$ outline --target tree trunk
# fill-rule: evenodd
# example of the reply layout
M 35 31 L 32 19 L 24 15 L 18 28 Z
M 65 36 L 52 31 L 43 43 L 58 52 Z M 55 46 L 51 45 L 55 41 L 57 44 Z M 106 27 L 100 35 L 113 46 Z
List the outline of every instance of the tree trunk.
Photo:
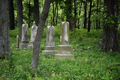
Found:
M 34 19 L 36 23 L 37 27 L 39 23 L 39 1 L 38 0 L 34 0 Z
M 72 30 L 73 26 L 72 27 L 73 22 L 73 18 L 71 17 L 72 11 L 72 0 L 66 0 L 65 4 L 66 6 L 66 21 L 70 22 L 69 23 L 70 28 L 68 29 Z
M 88 32 L 90 32 L 91 22 L 90 20 L 91 16 L 91 11 L 92 5 L 92 1 L 90 1 L 90 7 L 88 19 Z
M 100 48 L 107 51 L 119 51 L 118 35 L 118 0 L 113 0 L 115 1 L 111 0 L 104 0 L 104 6 L 108 8 L 104 10 L 107 10 L 105 11 L 106 17 L 106 18 L 103 24 L 103 36 L 101 40 Z
M 13 0 L 9 0 L 9 13 L 10 25 L 10 30 L 14 30 L 15 29 L 14 20 L 14 9 L 13 4 Z
M 28 23 L 28 27 L 30 27 L 31 18 L 30 20 L 31 16 L 30 18 L 31 14 L 31 9 L 30 0 L 29 0 L 29 4 L 28 5 L 29 11 L 28 15 L 29 19 Z
M 53 7 L 53 13 L 52 24 L 54 27 L 55 23 L 55 12 L 54 1 L 52 5 Z
M 17 0 L 17 11 L 18 23 L 19 33 L 19 37 L 21 41 L 22 35 L 22 30 L 23 18 L 23 11 L 22 0 Z
M 79 4 L 79 17 L 81 13 L 82 1 L 80 6 Z M 80 24 L 80 19 L 78 17 L 78 29 L 80 29 L 80 26 L 79 28 Z
M 77 12 L 77 0 L 74 0 L 74 17 L 76 20 Z M 74 26 L 75 24 L 74 28 L 76 28 L 76 21 L 75 23 Z
M 34 43 L 33 52 L 33 56 L 31 64 L 32 69 L 36 69 L 38 67 L 38 63 L 40 50 L 40 46 L 41 38 L 45 24 L 46 19 L 47 19 L 50 6 L 51 0 L 45 0 L 45 1 L 42 13 L 41 15 L 39 24 L 36 37 Z
M 9 22 L 9 16 L 8 12 L 9 14 L 8 7 L 8 0 L 0 0 L 0 57 L 11 56 L 10 48 L 9 35 L 9 25 L 10 27 Z
M 100 11 L 99 8 L 99 0 L 97 0 L 97 4 L 96 15 L 97 13 L 96 22 L 96 29 L 100 29 L 100 24 L 99 23 L 100 21 L 98 15 Z
M 56 25 L 57 25 L 58 13 L 58 3 L 56 3 Z
M 87 20 L 87 3 L 88 2 L 84 3 L 84 28 L 86 28 Z

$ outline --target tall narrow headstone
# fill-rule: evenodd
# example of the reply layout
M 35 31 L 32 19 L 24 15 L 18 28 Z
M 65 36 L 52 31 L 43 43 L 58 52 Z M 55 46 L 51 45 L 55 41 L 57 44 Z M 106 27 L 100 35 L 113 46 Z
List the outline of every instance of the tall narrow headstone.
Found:
M 16 48 L 19 48 L 19 35 L 17 35 L 16 40 L 17 44 L 16 42 Z
M 71 46 L 69 44 L 69 22 L 63 22 L 61 23 L 60 32 L 60 45 L 58 47 L 58 54 L 55 54 L 55 58 L 63 59 L 66 58 L 74 59 L 74 55 L 71 54 L 71 50 L 72 50 Z
M 57 53 L 57 51 L 55 47 L 54 36 L 54 26 L 47 26 L 46 35 L 46 45 L 45 50 L 44 50 L 41 52 L 45 55 L 53 55 Z
M 31 39 L 30 40 L 32 41 L 29 42 L 28 49 L 33 49 L 33 44 L 36 37 L 38 27 L 36 25 L 34 20 L 33 25 L 31 28 Z
M 20 49 L 28 48 L 27 47 L 29 43 L 28 36 L 28 25 L 26 24 L 22 24 L 22 38 L 20 46 Z

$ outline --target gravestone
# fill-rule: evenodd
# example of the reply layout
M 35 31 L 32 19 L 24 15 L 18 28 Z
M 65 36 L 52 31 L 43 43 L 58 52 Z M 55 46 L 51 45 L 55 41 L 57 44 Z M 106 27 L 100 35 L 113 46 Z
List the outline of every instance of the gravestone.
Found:
M 29 43 L 28 36 L 28 25 L 26 24 L 22 24 L 22 39 L 20 45 L 20 49 L 28 48 L 27 47 Z
M 53 55 L 57 53 L 57 51 L 55 47 L 54 36 L 54 26 L 47 26 L 46 35 L 46 45 L 45 50 L 44 50 L 41 52 L 45 55 Z
M 19 35 L 17 35 L 16 40 L 17 44 L 16 42 L 16 48 L 19 48 Z
M 31 28 L 31 39 L 29 40 L 31 40 L 28 45 L 28 49 L 32 49 L 33 51 L 33 44 L 36 37 L 38 27 L 36 25 L 34 20 L 33 25 Z
M 74 55 L 71 54 L 72 47 L 69 45 L 69 22 L 63 22 L 62 21 L 61 25 L 60 29 L 61 27 L 60 32 L 60 45 L 58 47 L 58 54 L 55 54 L 55 58 L 63 59 L 67 58 L 72 59 L 74 59 Z

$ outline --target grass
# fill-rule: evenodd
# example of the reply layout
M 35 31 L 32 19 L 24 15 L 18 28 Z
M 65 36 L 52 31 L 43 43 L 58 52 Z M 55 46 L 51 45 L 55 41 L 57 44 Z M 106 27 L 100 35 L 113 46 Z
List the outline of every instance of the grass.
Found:
M 106 52 L 99 49 L 99 45 L 98 45 L 100 37 L 102 36 L 102 30 L 94 30 L 94 29 L 89 33 L 88 34 L 87 30 L 81 29 L 75 29 L 74 31 L 70 31 L 69 38 L 70 36 L 70 44 L 72 47 L 73 48 L 72 53 L 74 55 L 74 59 L 67 59 L 63 60 L 55 59 L 54 56 L 45 56 L 41 53 L 44 49 L 46 45 L 46 32 L 44 28 L 44 30 L 41 43 L 41 49 L 39 58 L 39 62 L 38 69 L 36 70 L 32 70 L 30 66 L 32 59 L 33 50 L 21 49 L 14 48 L 16 47 L 16 35 L 18 34 L 18 30 L 16 27 L 16 30 L 10 31 L 10 40 L 11 50 L 12 56 L 8 59 L 0 60 L 1 64 L 0 65 L 0 80 L 119 80 L 120 78 L 120 66 L 116 66 L 112 67 L 109 69 L 106 68 L 112 66 L 110 65 L 120 64 L 120 54 L 117 52 Z M 59 27 L 56 26 L 55 29 L 55 41 L 56 49 L 59 44 L 59 39 L 60 31 Z M 87 48 L 89 47 L 90 49 Z M 30 28 L 29 31 L 30 32 Z M 30 33 L 29 34 L 30 37 Z

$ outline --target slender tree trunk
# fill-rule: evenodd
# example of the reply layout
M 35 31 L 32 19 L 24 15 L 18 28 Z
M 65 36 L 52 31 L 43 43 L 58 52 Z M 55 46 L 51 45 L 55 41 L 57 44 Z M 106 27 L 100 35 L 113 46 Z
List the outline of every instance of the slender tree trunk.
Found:
M 90 7 L 88 19 L 88 32 L 90 32 L 91 22 L 90 20 L 91 16 L 91 12 L 92 4 L 92 0 L 90 3 Z
M 22 0 L 17 0 L 17 11 L 18 23 L 19 33 L 19 37 L 21 41 L 22 35 L 22 30 L 23 18 L 23 11 Z
M 99 8 L 100 10 L 99 5 L 99 0 L 97 0 L 97 4 L 96 15 L 97 13 L 96 22 L 96 29 L 100 29 L 100 25 L 99 22 L 100 22 L 98 14 L 99 14 L 100 11 Z
M 99 8 L 98 13 L 100 14 L 102 6 L 102 2 L 103 1 L 99 0 Z M 99 23 L 98 21 L 99 27 L 101 30 L 101 20 L 99 16 Z
M 77 13 L 77 0 L 74 0 L 74 18 L 76 19 Z M 75 24 L 74 28 L 76 28 L 76 22 L 75 20 L 75 23 L 74 26 Z
M 106 19 L 103 24 L 103 35 L 101 41 L 100 48 L 107 51 L 119 51 L 118 35 L 118 0 L 113 0 L 115 1 L 111 0 L 104 0 L 104 6 L 108 8 L 106 10 L 105 8 Z M 112 20 L 109 20 L 110 19 Z
M 41 38 L 45 24 L 46 19 L 47 19 L 50 6 L 51 0 L 45 0 L 45 1 L 42 13 L 41 15 L 39 24 L 36 37 L 34 43 L 33 52 L 33 56 L 31 64 L 32 69 L 36 69 L 38 67 L 38 63 L 40 50 L 40 46 Z
M 98 17 L 96 17 L 96 29 L 98 29 Z M 97 0 L 97 8 L 96 13 L 98 16 L 98 6 L 99 0 Z
M 55 25 L 55 10 L 54 3 L 52 4 L 53 6 L 53 16 L 52 21 L 52 25 Z
M 29 5 L 28 3 L 29 11 L 28 15 L 29 19 L 28 26 L 29 28 L 30 26 L 31 18 L 30 20 L 31 16 L 30 18 L 31 14 L 31 9 L 30 0 L 29 1 Z
M 79 7 L 79 17 L 81 13 L 82 1 L 81 4 Z M 78 29 L 80 29 L 80 26 L 79 28 L 80 24 L 80 19 L 78 17 Z
M 9 0 L 9 12 L 10 24 L 10 30 L 14 30 L 15 29 L 14 20 L 14 9 L 13 4 L 13 0 Z
M 65 4 L 66 6 L 66 12 L 67 10 L 66 17 L 66 21 L 70 22 L 69 23 L 70 28 L 68 29 L 72 30 L 73 27 L 72 22 L 73 24 L 73 20 L 71 16 L 72 12 L 72 1 L 70 0 L 66 0 Z
M 39 23 L 39 1 L 38 0 L 34 0 L 34 19 L 36 23 L 37 27 Z
M 84 3 L 84 28 L 86 28 L 87 20 L 87 3 L 88 2 Z
M 9 25 L 10 27 L 9 22 L 9 16 L 8 12 L 9 14 L 8 7 L 8 0 L 0 0 L 0 57 L 11 56 L 10 48 L 9 35 Z
M 57 24 L 58 20 L 57 22 L 58 16 L 58 3 L 56 3 L 56 26 Z
M 61 21 L 64 21 L 64 14 L 63 11 L 65 10 L 62 9 Z

